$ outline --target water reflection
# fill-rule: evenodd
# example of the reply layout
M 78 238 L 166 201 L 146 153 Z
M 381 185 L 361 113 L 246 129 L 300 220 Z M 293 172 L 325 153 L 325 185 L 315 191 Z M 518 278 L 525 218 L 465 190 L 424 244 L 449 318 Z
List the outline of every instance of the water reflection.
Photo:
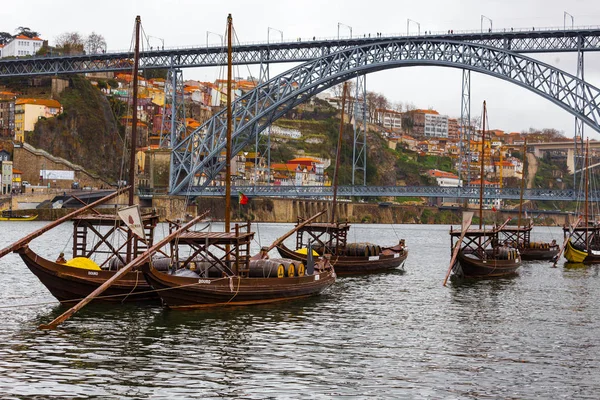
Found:
M 285 303 L 252 307 L 220 308 L 195 311 L 170 311 L 159 306 L 90 304 L 56 331 L 42 332 L 35 329 L 41 322 L 47 322 L 65 311 L 17 258 L 8 263 L 1 258 L 0 267 L 9 272 L 0 283 L 0 317 L 6 322 L 0 326 L 0 391 L 5 397 L 190 398 L 298 398 L 315 399 L 337 397 L 360 398 L 595 398 L 600 387 L 596 372 L 600 365 L 600 348 L 596 338 L 600 325 L 598 266 L 550 268 L 550 264 L 526 263 L 518 276 L 507 279 L 452 282 L 448 287 L 441 287 L 450 256 L 447 226 L 361 226 L 350 234 L 360 241 L 381 241 L 382 231 L 395 242 L 395 231 L 406 237 L 411 251 L 404 271 L 375 275 L 344 277 L 321 296 Z M 270 224 L 261 231 L 263 243 L 280 236 L 289 228 L 287 224 Z M 54 243 L 37 242 L 42 252 L 55 252 Z M 37 307 L 22 307 L 26 303 L 48 303 Z

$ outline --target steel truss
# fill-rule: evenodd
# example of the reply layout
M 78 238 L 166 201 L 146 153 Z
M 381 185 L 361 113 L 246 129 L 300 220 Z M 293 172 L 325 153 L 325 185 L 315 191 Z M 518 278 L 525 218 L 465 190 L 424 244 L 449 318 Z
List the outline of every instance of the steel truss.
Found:
M 160 148 L 172 148 L 184 134 L 186 129 L 185 116 L 184 88 L 183 73 L 181 69 L 169 69 L 165 83 L 165 101 L 163 107 L 163 112 L 160 136 Z M 170 105 L 170 111 L 168 111 L 168 105 Z
M 354 132 L 353 143 L 352 185 L 361 184 L 366 186 L 367 156 L 367 107 L 366 100 L 367 94 L 366 75 L 357 75 L 356 81 L 353 117 L 354 121 L 353 128 Z M 362 177 L 356 173 L 362 171 Z
M 265 65 L 266 54 L 270 63 L 310 61 L 327 55 L 361 46 L 382 44 L 389 41 L 409 43 L 424 39 L 438 41 L 467 42 L 477 45 L 497 48 L 519 53 L 572 52 L 579 51 L 600 51 L 600 29 L 573 29 L 563 30 L 494 33 L 480 33 L 424 36 L 416 37 L 387 37 L 305 41 L 297 42 L 249 44 L 235 46 L 233 50 L 233 63 L 238 65 L 261 64 Z M 133 52 L 117 52 L 117 53 L 48 57 L 33 57 L 22 59 L 0 60 L 0 77 L 17 76 L 49 75 L 130 70 L 133 58 Z M 199 46 L 187 48 L 147 51 L 140 53 L 140 69 L 175 68 L 182 68 L 226 65 L 226 54 L 221 46 Z
M 576 77 L 551 66 L 528 57 L 503 50 L 467 43 L 422 39 L 408 41 L 404 39 L 366 45 L 327 55 L 296 67 L 269 80 L 235 101 L 233 105 L 234 128 L 232 154 L 236 154 L 252 142 L 254 136 L 295 106 L 299 105 L 318 93 L 355 76 L 396 67 L 424 65 L 453 67 L 471 70 L 506 80 L 525 88 L 549 100 L 579 118 L 595 130 L 600 132 L 600 90 Z M 226 112 L 220 112 L 195 131 L 173 149 L 171 166 L 174 170 L 170 185 L 170 193 L 181 193 L 195 175 L 202 171 L 208 178 L 202 182 L 193 182 L 192 186 L 208 187 L 226 163 L 220 155 L 225 143 L 226 125 Z
M 343 197 L 425 197 L 434 198 L 445 197 L 466 199 L 479 198 L 479 187 L 438 187 L 416 186 L 358 186 L 339 186 L 337 194 Z M 266 197 L 271 196 L 305 198 L 315 198 L 332 197 L 333 193 L 331 186 L 237 186 L 232 188 L 232 192 L 240 191 L 249 196 L 261 196 Z M 524 189 L 523 198 L 527 200 L 574 201 L 577 194 L 577 190 Z M 489 188 L 485 187 L 483 195 L 484 199 L 495 199 L 516 200 L 520 199 L 520 188 Z M 225 186 L 211 186 L 206 188 L 195 187 L 187 194 L 191 196 L 225 196 Z M 600 200 L 600 192 L 594 192 L 589 196 L 593 199 Z
M 459 147 L 460 155 L 459 159 L 458 172 L 459 181 L 464 181 L 463 186 L 469 186 L 471 181 L 471 151 L 470 147 L 471 137 L 470 95 L 470 85 L 471 79 L 470 70 L 462 69 L 462 86 L 461 109 L 460 131 L 459 142 Z M 462 174 L 466 168 L 466 176 Z

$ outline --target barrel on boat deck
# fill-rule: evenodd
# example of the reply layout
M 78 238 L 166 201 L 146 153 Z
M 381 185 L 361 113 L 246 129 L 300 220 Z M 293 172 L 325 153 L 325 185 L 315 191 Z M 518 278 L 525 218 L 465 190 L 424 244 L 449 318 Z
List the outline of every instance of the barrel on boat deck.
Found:
M 295 276 L 296 266 L 296 261 L 289 259 L 277 258 L 275 259 L 270 259 L 274 261 L 275 261 L 284 266 L 285 272 L 285 276 L 287 277 L 291 277 Z
M 350 243 L 346 245 L 346 255 L 349 256 L 353 256 L 366 257 L 370 256 L 371 252 L 370 244 L 366 243 Z
M 381 248 L 380 246 L 375 244 L 371 244 L 371 256 L 378 256 L 381 252 Z
M 261 278 L 270 277 L 274 277 L 281 278 L 285 276 L 286 268 L 283 264 L 276 259 L 263 259 L 259 260 L 250 260 L 249 275 L 250 277 Z

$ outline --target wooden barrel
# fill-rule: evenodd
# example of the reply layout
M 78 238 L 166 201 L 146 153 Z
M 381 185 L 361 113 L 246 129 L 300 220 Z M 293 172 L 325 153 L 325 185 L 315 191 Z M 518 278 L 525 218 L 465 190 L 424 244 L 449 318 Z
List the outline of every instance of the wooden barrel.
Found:
M 259 278 L 274 277 L 283 278 L 285 275 L 286 267 L 275 259 L 263 259 L 261 260 L 250 260 L 249 276 Z
M 371 251 L 370 246 L 368 243 L 350 243 L 346 245 L 346 255 L 348 256 L 367 257 L 371 255 Z
M 280 258 L 276 258 L 274 259 L 270 259 L 284 266 L 285 274 L 286 277 L 291 277 L 295 276 L 296 270 L 296 266 L 297 262 L 293 260 L 289 259 Z

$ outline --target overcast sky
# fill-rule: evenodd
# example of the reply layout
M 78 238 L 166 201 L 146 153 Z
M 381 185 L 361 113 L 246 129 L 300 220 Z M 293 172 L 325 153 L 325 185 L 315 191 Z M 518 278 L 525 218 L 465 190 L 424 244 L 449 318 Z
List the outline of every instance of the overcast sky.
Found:
M 150 36 L 150 44 L 157 47 L 163 39 L 165 47 L 206 45 L 207 31 L 224 34 L 227 13 L 232 13 L 239 42 L 266 41 L 268 28 L 270 40 L 279 40 L 281 30 L 285 38 L 336 37 L 340 22 L 340 35 L 349 35 L 349 25 L 355 36 L 371 33 L 406 33 L 408 19 L 418 22 L 422 31 L 480 30 L 482 15 L 492 20 L 493 29 L 563 27 L 565 11 L 574 17 L 575 26 L 600 26 L 600 0 L 460 0 L 399 1 L 395 0 L 279 0 L 275 1 L 225 0 L 218 1 L 170 0 L 119 1 L 109 0 L 92 2 L 77 0 L 30 0 L 25 3 L 7 2 L 0 7 L 0 30 L 12 33 L 21 25 L 41 33 L 41 37 L 52 42 L 62 33 L 76 31 L 83 35 L 95 32 L 105 37 L 109 50 L 130 49 L 135 15 L 141 15 L 144 32 Z M 555 128 L 572 138 L 575 119 L 567 112 L 527 90 L 502 80 L 472 72 L 471 114 L 476 116 L 481 114 L 483 100 L 487 101 L 490 127 L 510 132 L 538 128 Z M 451 117 L 460 117 L 461 69 L 434 67 L 411 67 L 394 69 L 367 75 L 368 90 L 382 93 L 392 101 L 410 103 L 419 108 L 432 108 Z M 576 73 L 576 55 L 559 54 L 531 55 L 570 73 Z M 585 79 L 595 86 L 600 87 L 600 53 L 585 53 Z M 220 71 L 213 69 L 184 69 L 185 79 L 215 80 Z M 255 67 L 240 67 L 239 76 L 259 75 Z M 271 68 L 272 75 L 290 68 L 292 64 L 280 64 Z M 586 127 L 586 137 L 600 138 L 591 128 Z M 209 41 L 215 45 L 220 39 L 215 34 L 209 34 Z M 416 24 L 411 24 L 411 31 L 416 32 Z M 485 18 L 484 27 L 490 27 Z

